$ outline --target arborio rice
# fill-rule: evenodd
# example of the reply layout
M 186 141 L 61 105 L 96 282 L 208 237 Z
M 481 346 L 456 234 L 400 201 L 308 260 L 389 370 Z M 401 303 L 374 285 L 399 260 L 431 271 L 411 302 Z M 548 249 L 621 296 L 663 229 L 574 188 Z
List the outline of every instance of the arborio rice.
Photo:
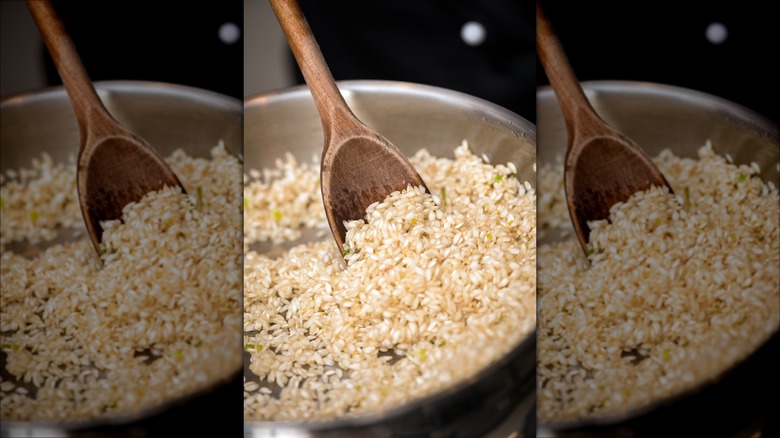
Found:
M 610 220 L 593 223 L 587 260 L 575 239 L 539 246 L 538 415 L 541 422 L 622 413 L 711 379 L 750 353 L 778 329 L 780 317 L 780 201 L 777 188 L 760 180 L 758 166 L 736 165 L 714 153 L 709 142 L 698 150 L 698 159 L 679 158 L 667 150 L 654 159 L 671 184 L 675 197 L 662 188 L 641 193 L 611 209 Z M 563 196 L 563 166 L 541 166 L 539 214 L 545 228 L 569 222 Z
M 6 175 L 0 193 L 2 217 L 2 295 L 1 354 L 5 357 L 0 386 L 2 420 L 76 420 L 133 413 L 191 393 L 234 373 L 240 368 L 241 286 L 241 164 L 220 144 L 211 150 L 211 159 L 192 158 L 179 149 L 167 159 L 187 190 L 187 196 L 172 188 L 153 193 L 123 209 L 123 221 L 106 222 L 100 259 L 86 236 L 76 194 L 75 165 L 55 164 L 45 155 L 34 161 L 33 168 Z M 67 227 L 79 227 L 82 238 L 76 242 L 54 245 L 30 260 L 6 249 L 10 242 L 28 239 L 31 243 L 48 240 L 60 233 L 74 232 Z
M 244 299 L 244 341 L 253 375 L 245 380 L 245 418 L 264 420 L 319 420 L 378 412 L 434 392 L 470 376 L 505 354 L 535 329 L 536 245 L 535 193 L 529 184 L 518 181 L 514 164 L 490 165 L 472 153 L 465 142 L 455 149 L 455 159 L 436 158 L 423 149 L 410 159 L 434 195 L 412 187 L 368 208 L 366 218 L 349 222 L 344 254 L 340 254 L 325 221 L 318 180 L 319 166 L 296 162 L 290 155 L 275 167 L 246 180 L 245 236 L 247 248 L 257 240 L 296 238 L 300 227 L 315 227 L 326 231 L 321 242 L 299 244 L 276 260 L 250 250 L 245 254 Z

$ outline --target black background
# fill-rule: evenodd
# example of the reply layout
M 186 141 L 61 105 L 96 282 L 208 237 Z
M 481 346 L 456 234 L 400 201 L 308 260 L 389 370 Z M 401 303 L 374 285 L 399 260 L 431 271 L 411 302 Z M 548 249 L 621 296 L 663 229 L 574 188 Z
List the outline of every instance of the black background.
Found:
M 437 86 L 463 92 L 492 102 L 513 111 L 531 122 L 535 122 L 536 53 L 535 48 L 535 3 L 531 0 L 405 0 L 383 1 L 348 0 L 336 1 L 298 0 L 335 80 L 362 79 L 380 79 L 405 81 Z M 461 27 L 470 20 L 484 25 L 486 36 L 482 44 L 470 46 L 461 39 Z M 305 83 L 291 55 L 290 62 L 297 84 Z
M 218 37 L 219 27 L 225 23 L 235 23 L 240 29 L 243 25 L 243 0 L 225 0 L 200 2 L 173 0 L 154 1 L 142 0 L 83 1 L 53 0 L 53 4 L 76 48 L 91 80 L 144 80 L 168 82 L 210 90 L 243 100 L 243 36 L 232 44 L 224 44 Z M 45 63 L 47 81 L 53 86 L 62 83 L 45 47 L 41 45 L 40 51 Z
M 579 80 L 639 80 L 679 86 L 711 94 L 742 105 L 777 123 L 780 118 L 778 83 L 780 76 L 777 57 L 780 34 L 776 4 L 751 0 L 694 2 L 659 0 L 655 1 L 591 1 L 583 2 L 541 1 L 542 6 L 562 45 Z M 728 30 L 728 38 L 717 46 L 706 40 L 705 29 L 712 22 L 722 23 Z M 538 62 L 538 85 L 550 84 Z

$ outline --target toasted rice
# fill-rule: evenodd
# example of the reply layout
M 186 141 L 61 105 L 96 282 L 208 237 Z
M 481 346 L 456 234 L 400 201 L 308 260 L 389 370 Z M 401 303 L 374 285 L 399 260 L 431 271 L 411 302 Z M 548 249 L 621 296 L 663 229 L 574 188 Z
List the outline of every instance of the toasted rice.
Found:
M 470 377 L 508 352 L 535 329 L 536 243 L 535 192 L 527 182 L 521 183 L 515 176 L 514 164 L 492 166 L 473 154 L 465 142 L 455 149 L 455 159 L 436 158 L 423 149 L 410 159 L 434 195 L 419 187 L 397 192 L 367 208 L 366 218 L 349 222 L 343 257 L 329 233 L 323 241 L 301 244 L 275 259 L 251 250 L 245 253 L 244 313 L 244 343 L 251 359 L 248 365 L 253 374 L 245 378 L 244 410 L 246 419 L 312 421 L 376 413 L 441 390 Z M 319 194 L 318 165 L 298 164 L 290 155 L 264 174 L 278 176 L 278 180 L 246 180 L 247 220 L 256 231 L 244 230 L 248 246 L 262 236 L 297 237 L 296 226 L 327 228 Z
M 69 421 L 132 415 L 174 400 L 220 381 L 240 369 L 241 283 L 241 164 L 221 143 L 212 149 L 210 159 L 193 158 L 180 149 L 167 159 L 187 190 L 186 196 L 179 189 L 165 188 L 123 208 L 123 219 L 104 223 L 103 252 L 99 258 L 85 234 L 75 188 L 75 165 L 55 163 L 45 155 L 34 161 L 31 169 L 7 172 L 0 193 L 2 201 L 2 239 L 1 352 L 6 358 L 0 390 L 0 410 L 3 420 L 46 420 Z M 5 248 L 14 241 L 40 243 L 75 230 L 82 235 L 81 240 L 51 246 L 30 260 Z
M 715 153 L 709 142 L 698 150 L 698 159 L 679 158 L 667 149 L 654 159 L 670 183 L 675 195 L 656 187 L 611 208 L 609 221 L 592 222 L 588 257 L 584 255 L 575 239 L 539 246 L 539 305 L 537 371 L 539 421 L 545 422 L 621 414 L 711 380 L 748 355 L 777 330 L 780 323 L 780 199 L 777 188 L 761 181 L 758 166 L 736 165 Z M 546 164 L 540 168 L 539 181 L 540 198 L 539 214 L 546 232 L 569 221 L 563 193 L 563 166 Z

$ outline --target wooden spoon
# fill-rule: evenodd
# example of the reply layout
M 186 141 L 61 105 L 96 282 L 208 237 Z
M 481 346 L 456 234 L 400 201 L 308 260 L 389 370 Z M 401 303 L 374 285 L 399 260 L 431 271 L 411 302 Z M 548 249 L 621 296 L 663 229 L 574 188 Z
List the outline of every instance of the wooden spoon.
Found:
M 175 174 L 155 149 L 144 140 L 119 124 L 106 110 L 86 72 L 73 43 L 49 0 L 28 0 L 27 3 L 69 96 L 76 116 L 80 132 L 80 147 L 78 156 L 77 175 L 78 195 L 83 217 L 94 248 L 99 252 L 102 233 L 101 221 L 113 220 L 121 217 L 123 207 L 132 202 L 136 202 L 150 192 L 159 190 L 167 186 L 184 188 Z
M 346 233 L 344 221 L 364 218 L 368 205 L 382 200 L 393 192 L 420 186 L 427 187 L 417 172 L 405 156 L 383 136 L 363 124 L 351 111 L 340 92 L 306 20 L 296 0 L 270 0 L 271 5 L 284 32 L 290 47 L 308 85 L 321 119 L 324 135 L 324 143 L 321 165 L 321 187 L 324 206 L 331 230 L 338 246 L 342 251 Z
M 561 108 L 568 135 L 568 143 L 565 160 L 564 183 L 567 203 L 574 229 L 583 250 L 587 253 L 587 246 L 590 230 L 586 222 L 608 219 L 610 208 L 617 203 L 626 201 L 635 193 L 649 189 L 654 186 L 671 188 L 663 175 L 638 144 L 609 125 L 597 114 L 588 101 L 548 20 L 537 1 L 536 10 L 536 38 L 538 55 Z

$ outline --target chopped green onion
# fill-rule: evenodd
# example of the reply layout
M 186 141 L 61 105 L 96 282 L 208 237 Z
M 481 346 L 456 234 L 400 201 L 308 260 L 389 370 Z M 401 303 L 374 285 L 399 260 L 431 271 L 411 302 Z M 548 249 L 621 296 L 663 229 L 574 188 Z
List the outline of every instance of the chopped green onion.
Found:
M 351 248 L 347 248 L 342 251 L 342 255 L 345 256 L 349 254 L 350 254 L 351 250 Z
M 425 349 L 421 349 L 419 352 L 419 353 L 421 360 L 426 360 L 427 357 L 427 353 Z
M 440 195 L 441 201 L 443 207 L 447 205 L 446 192 L 446 188 L 442 187 L 440 191 Z
M 201 208 L 203 205 L 203 193 L 202 188 L 203 187 L 199 186 L 197 188 L 197 204 L 198 208 Z
M 504 176 L 502 175 L 497 175 L 494 180 L 496 181 L 494 182 L 498 182 L 502 181 Z
M 281 220 L 283 216 L 281 212 L 279 211 L 274 211 L 273 214 L 273 218 L 277 221 Z
M 258 344 L 246 344 L 244 348 L 247 350 L 251 350 L 262 351 L 264 347 L 262 345 Z
M 413 226 L 417 224 L 418 222 L 416 218 L 413 218 L 411 222 L 411 223 Z
M 487 241 L 488 241 L 492 239 L 492 236 L 489 232 L 487 235 L 486 233 L 486 237 L 485 235 Z
M 447 343 L 444 339 L 439 345 L 441 347 L 443 347 L 447 345 Z
M 99 254 L 101 256 L 105 255 L 107 253 L 107 249 L 105 247 L 100 249 Z
M 662 222 L 662 219 L 660 218 L 656 218 L 652 223 L 650 226 L 650 230 L 648 231 L 652 232 L 655 231 Z
M 746 181 L 747 177 L 746 175 L 741 175 L 738 179 L 739 182 L 743 182 Z
M 195 344 L 196 347 L 200 347 L 203 343 L 203 341 L 199 339 Z
M 20 345 L 16 344 L 0 344 L 0 349 L 4 350 L 8 350 L 19 351 L 20 347 Z
M 691 204 L 690 199 L 690 191 L 688 187 L 685 187 L 684 192 L 684 206 L 686 210 L 690 208 Z
M 0 197 L 0 208 L 1 208 L 5 206 L 5 202 L 4 198 Z
M 183 351 L 180 349 L 176 349 L 178 350 L 175 350 L 174 354 L 176 358 L 176 359 L 180 361 L 184 359 Z
M 248 198 L 244 198 L 243 203 L 245 208 L 247 208 L 249 206 L 249 202 Z
M 39 217 L 39 213 L 37 211 L 33 210 L 29 212 L 29 218 L 33 221 L 37 221 Z
M 586 255 L 588 256 L 592 255 L 595 251 L 595 249 L 594 248 L 590 248 L 586 251 Z
M 381 388 L 380 389 L 380 393 L 383 397 L 388 395 L 389 392 L 388 392 L 387 388 L 383 387 Z
M 662 356 L 665 361 L 669 361 L 671 359 L 671 355 L 669 350 L 668 349 L 664 349 L 662 353 Z

